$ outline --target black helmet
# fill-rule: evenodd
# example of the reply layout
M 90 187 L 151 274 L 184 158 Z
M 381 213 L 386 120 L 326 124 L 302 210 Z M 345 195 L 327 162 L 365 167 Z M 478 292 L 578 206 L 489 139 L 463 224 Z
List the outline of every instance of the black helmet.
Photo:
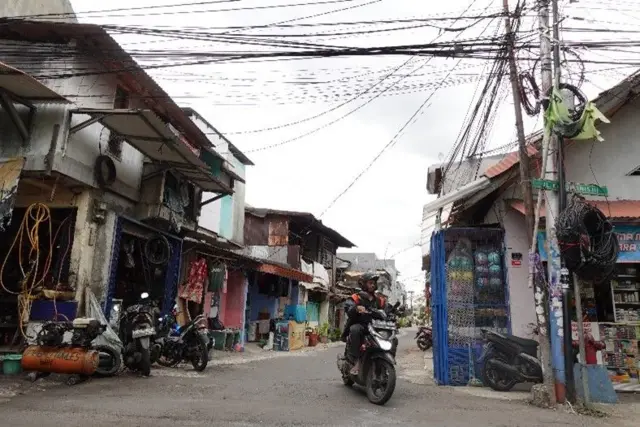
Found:
M 369 281 L 372 281 L 377 282 L 379 278 L 379 275 L 375 273 L 369 272 L 367 272 L 360 277 L 359 282 L 361 285 Z

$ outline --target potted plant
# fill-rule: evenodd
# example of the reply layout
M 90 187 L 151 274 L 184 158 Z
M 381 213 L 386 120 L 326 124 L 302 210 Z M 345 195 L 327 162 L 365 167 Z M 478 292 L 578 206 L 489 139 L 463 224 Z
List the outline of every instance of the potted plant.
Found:
M 318 331 L 318 335 L 321 343 L 325 343 L 326 344 L 328 340 L 329 328 L 329 322 L 325 322 L 319 327 Z

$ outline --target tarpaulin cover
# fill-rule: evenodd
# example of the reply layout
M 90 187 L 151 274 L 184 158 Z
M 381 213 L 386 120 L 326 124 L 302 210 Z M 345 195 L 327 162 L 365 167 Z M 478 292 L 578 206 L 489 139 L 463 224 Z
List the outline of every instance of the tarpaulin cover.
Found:
M 24 165 L 25 159 L 21 157 L 8 160 L 0 163 L 0 231 L 4 231 L 5 227 L 9 225 L 15 201 L 20 175 Z
M 103 312 L 102 308 L 93 292 L 88 287 L 86 290 L 86 299 L 88 316 L 99 321 L 101 325 L 106 326 L 106 330 L 92 342 L 96 345 L 102 345 L 114 348 L 121 351 L 122 347 L 122 343 L 117 334 L 110 325 Z

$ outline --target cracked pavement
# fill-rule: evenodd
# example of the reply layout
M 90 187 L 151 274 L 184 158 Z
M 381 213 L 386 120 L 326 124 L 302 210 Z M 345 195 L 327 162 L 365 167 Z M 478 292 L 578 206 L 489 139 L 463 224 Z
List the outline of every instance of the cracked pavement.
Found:
M 633 420 L 600 419 L 570 414 L 563 409 L 553 411 L 534 408 L 521 401 L 509 401 L 477 396 L 448 387 L 437 387 L 424 369 L 424 354 L 418 351 L 410 329 L 400 340 L 398 355 L 399 376 L 395 394 L 385 407 L 370 404 L 362 390 L 343 386 L 336 367 L 336 357 L 342 346 L 234 364 L 213 364 L 202 374 L 186 369 L 154 369 L 151 378 L 139 378 L 126 373 L 112 379 L 95 379 L 73 387 L 62 385 L 36 388 L 24 394 L 6 398 L 0 405 L 3 425 L 14 427 L 103 426 L 121 425 L 141 427 L 210 426 L 388 426 L 397 425 L 446 427 L 491 426 L 569 426 L 592 427 L 609 425 L 614 421 L 618 426 L 637 425 Z

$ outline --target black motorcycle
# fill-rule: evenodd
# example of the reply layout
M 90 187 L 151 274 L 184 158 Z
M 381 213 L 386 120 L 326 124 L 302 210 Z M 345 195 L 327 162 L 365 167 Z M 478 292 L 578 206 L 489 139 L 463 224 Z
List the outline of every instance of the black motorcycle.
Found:
M 212 346 L 212 341 L 201 322 L 204 316 L 200 315 L 183 327 L 179 327 L 171 320 L 174 316 L 167 316 L 161 320 L 162 328 L 162 347 L 161 354 L 158 360 L 158 364 L 167 367 L 172 367 L 177 365 L 183 361 L 189 361 L 197 372 L 203 371 L 207 366 L 209 359 L 209 350 Z
M 343 382 L 346 386 L 351 386 L 355 383 L 365 388 L 370 402 L 379 405 L 384 405 L 392 396 L 396 386 L 395 354 L 397 347 L 397 337 L 396 311 L 400 303 L 385 310 L 374 310 L 365 312 L 367 327 L 360 355 L 360 370 L 358 375 L 354 376 L 350 372 L 355 362 L 349 354 L 350 339 L 347 339 L 344 354 L 338 357 L 337 364 L 342 376 Z
M 538 383 L 543 382 L 543 373 L 541 364 L 538 358 L 538 342 L 535 340 L 522 338 L 511 335 L 502 334 L 482 329 L 485 341 L 483 351 L 479 361 L 483 373 L 482 377 L 484 384 L 497 391 L 510 391 L 516 384 L 525 382 Z
M 425 326 L 421 326 L 418 331 L 415 337 L 418 346 L 420 350 L 425 351 L 431 348 L 433 344 L 432 333 L 432 328 Z
M 130 370 L 139 372 L 146 377 L 150 375 L 152 360 L 151 361 L 152 340 L 156 333 L 154 317 L 154 309 L 149 300 L 149 294 L 145 292 L 141 294 L 140 302 L 129 307 L 121 314 L 119 325 L 119 335 L 124 347 L 123 350 L 123 358 L 125 366 Z

